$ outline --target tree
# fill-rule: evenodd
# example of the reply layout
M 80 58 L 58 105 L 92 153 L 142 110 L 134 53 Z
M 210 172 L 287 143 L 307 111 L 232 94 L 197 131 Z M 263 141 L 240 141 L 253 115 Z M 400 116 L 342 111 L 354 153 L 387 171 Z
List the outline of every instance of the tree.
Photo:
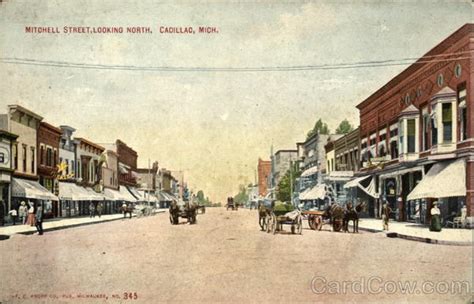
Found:
M 243 204 L 248 201 L 248 196 L 246 187 L 244 185 L 240 185 L 239 188 L 239 193 L 235 196 L 234 197 L 234 202 L 239 204 Z
M 345 119 L 342 121 L 341 122 L 336 130 L 336 134 L 346 134 L 352 131 L 353 131 L 353 126 L 349 123 L 347 119 Z
M 326 134 L 326 135 L 330 133 L 329 129 L 326 123 L 323 122 L 322 119 L 319 119 L 315 124 L 312 130 L 309 131 L 307 135 L 307 139 L 317 133 L 322 134 Z
M 297 178 L 302 174 L 300 173 L 298 163 L 294 162 L 292 165 L 281 179 L 278 184 L 277 199 L 278 200 L 285 202 L 291 202 L 291 183 L 293 183 L 293 192 L 295 188 L 296 178 Z

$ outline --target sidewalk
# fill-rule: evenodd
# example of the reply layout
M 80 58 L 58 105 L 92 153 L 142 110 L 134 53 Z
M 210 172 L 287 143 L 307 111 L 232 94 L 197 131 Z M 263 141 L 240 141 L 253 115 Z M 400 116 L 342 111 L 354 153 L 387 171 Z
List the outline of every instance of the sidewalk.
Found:
M 45 232 L 53 230 L 63 229 L 80 226 L 100 223 L 123 219 L 124 218 L 123 214 L 113 214 L 109 215 L 103 215 L 99 218 L 97 215 L 94 219 L 87 216 L 68 218 L 60 218 L 43 221 L 43 229 Z M 10 236 L 14 234 L 32 234 L 37 232 L 36 228 L 37 227 L 33 226 L 18 224 L 0 227 L 0 236 Z M 165 212 L 165 209 L 160 209 L 155 212 L 156 214 Z M 128 220 L 128 214 L 127 217 Z
M 443 228 L 441 232 L 431 232 L 427 226 L 414 223 L 390 221 L 389 224 L 389 231 L 383 231 L 382 226 L 382 219 L 375 219 L 363 218 L 359 220 L 359 229 L 374 232 L 384 232 L 389 237 L 397 237 L 405 239 L 430 243 L 449 245 L 458 245 L 473 246 L 473 240 L 474 230 L 469 229 L 465 229 Z

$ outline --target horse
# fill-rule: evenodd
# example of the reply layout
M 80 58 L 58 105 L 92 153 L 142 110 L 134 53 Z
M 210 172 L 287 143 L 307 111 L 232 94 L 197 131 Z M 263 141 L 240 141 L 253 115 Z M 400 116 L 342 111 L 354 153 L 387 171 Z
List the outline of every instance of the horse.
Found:
M 259 202 L 258 205 L 259 224 L 261 228 L 262 231 L 266 230 L 266 217 L 270 212 L 270 211 L 263 203 Z
M 197 221 L 196 217 L 197 211 L 197 206 L 194 202 L 190 202 L 185 205 L 186 216 L 189 224 L 195 224 Z
M 353 233 L 358 233 L 358 229 L 359 217 L 358 213 L 365 209 L 366 205 L 366 202 L 360 203 L 354 208 L 351 201 L 346 204 L 346 209 L 344 213 L 343 226 L 344 233 L 345 232 L 349 232 L 348 225 L 349 225 L 349 221 L 352 221 L 353 225 Z
M 322 216 L 316 218 L 316 224 L 317 228 L 319 231 L 322 229 L 323 225 L 327 223 L 328 219 L 333 231 L 340 231 L 342 227 L 343 221 L 343 217 L 344 211 L 342 207 L 335 203 L 333 203 L 326 208 Z
M 173 200 L 170 205 L 169 208 L 170 220 L 171 224 L 175 225 L 179 223 L 179 207 L 176 201 L 174 200 Z

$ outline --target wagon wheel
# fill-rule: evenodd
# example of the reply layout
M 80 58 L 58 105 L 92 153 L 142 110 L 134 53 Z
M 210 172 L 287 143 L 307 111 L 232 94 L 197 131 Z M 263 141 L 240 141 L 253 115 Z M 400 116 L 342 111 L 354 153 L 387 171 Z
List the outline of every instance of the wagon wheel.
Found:
M 316 229 L 316 216 L 313 215 L 309 215 L 308 218 L 308 224 L 311 229 L 314 230 Z
M 315 219 L 315 224 L 316 228 L 314 229 L 321 231 L 323 225 L 323 221 L 321 216 L 317 216 Z
M 302 233 L 303 228 L 303 224 L 302 217 L 300 216 L 298 216 L 297 221 L 297 233 L 301 235 Z
M 272 214 L 272 233 L 275 234 L 276 234 L 276 233 L 279 223 L 275 214 Z
M 342 221 L 339 219 L 338 219 L 334 221 L 333 226 L 333 231 L 340 232 L 342 228 Z

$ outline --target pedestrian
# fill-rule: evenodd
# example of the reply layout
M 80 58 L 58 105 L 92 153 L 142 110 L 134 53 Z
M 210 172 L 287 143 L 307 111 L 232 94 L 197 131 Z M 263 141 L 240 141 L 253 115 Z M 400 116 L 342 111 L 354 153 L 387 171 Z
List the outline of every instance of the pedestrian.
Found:
M 30 202 L 29 201 L 29 206 L 30 206 L 28 210 L 28 215 L 27 224 L 29 224 L 31 226 L 35 226 L 35 212 L 34 203 Z
M 438 207 L 438 201 L 436 201 L 434 202 L 430 212 L 431 216 L 430 226 L 429 230 L 432 231 L 436 232 L 440 232 L 442 228 L 441 227 L 440 210 Z
M 390 215 L 392 212 L 391 208 L 390 208 L 386 202 L 383 204 L 382 211 L 382 216 L 383 230 L 389 230 L 389 221 Z
M 89 206 L 90 218 L 96 217 L 95 216 L 95 207 L 93 202 L 91 202 Z
M 17 210 L 14 208 L 12 208 L 9 212 L 9 214 L 11 218 L 13 225 L 17 224 L 16 223 L 16 220 L 18 215 Z
M 43 229 L 42 225 L 43 219 L 43 212 L 41 204 L 40 204 L 37 209 L 35 217 L 36 221 L 36 223 L 35 225 L 39 235 L 43 235 Z
M 101 215 L 103 207 L 102 202 L 99 202 L 97 206 L 97 214 L 100 219 Z
M 28 207 L 27 209 L 26 204 L 23 200 L 20 204 L 19 211 L 19 216 L 20 220 L 23 225 L 26 223 L 28 212 Z
M 124 203 L 123 203 L 121 208 L 123 213 L 124 219 L 126 217 L 127 205 Z

